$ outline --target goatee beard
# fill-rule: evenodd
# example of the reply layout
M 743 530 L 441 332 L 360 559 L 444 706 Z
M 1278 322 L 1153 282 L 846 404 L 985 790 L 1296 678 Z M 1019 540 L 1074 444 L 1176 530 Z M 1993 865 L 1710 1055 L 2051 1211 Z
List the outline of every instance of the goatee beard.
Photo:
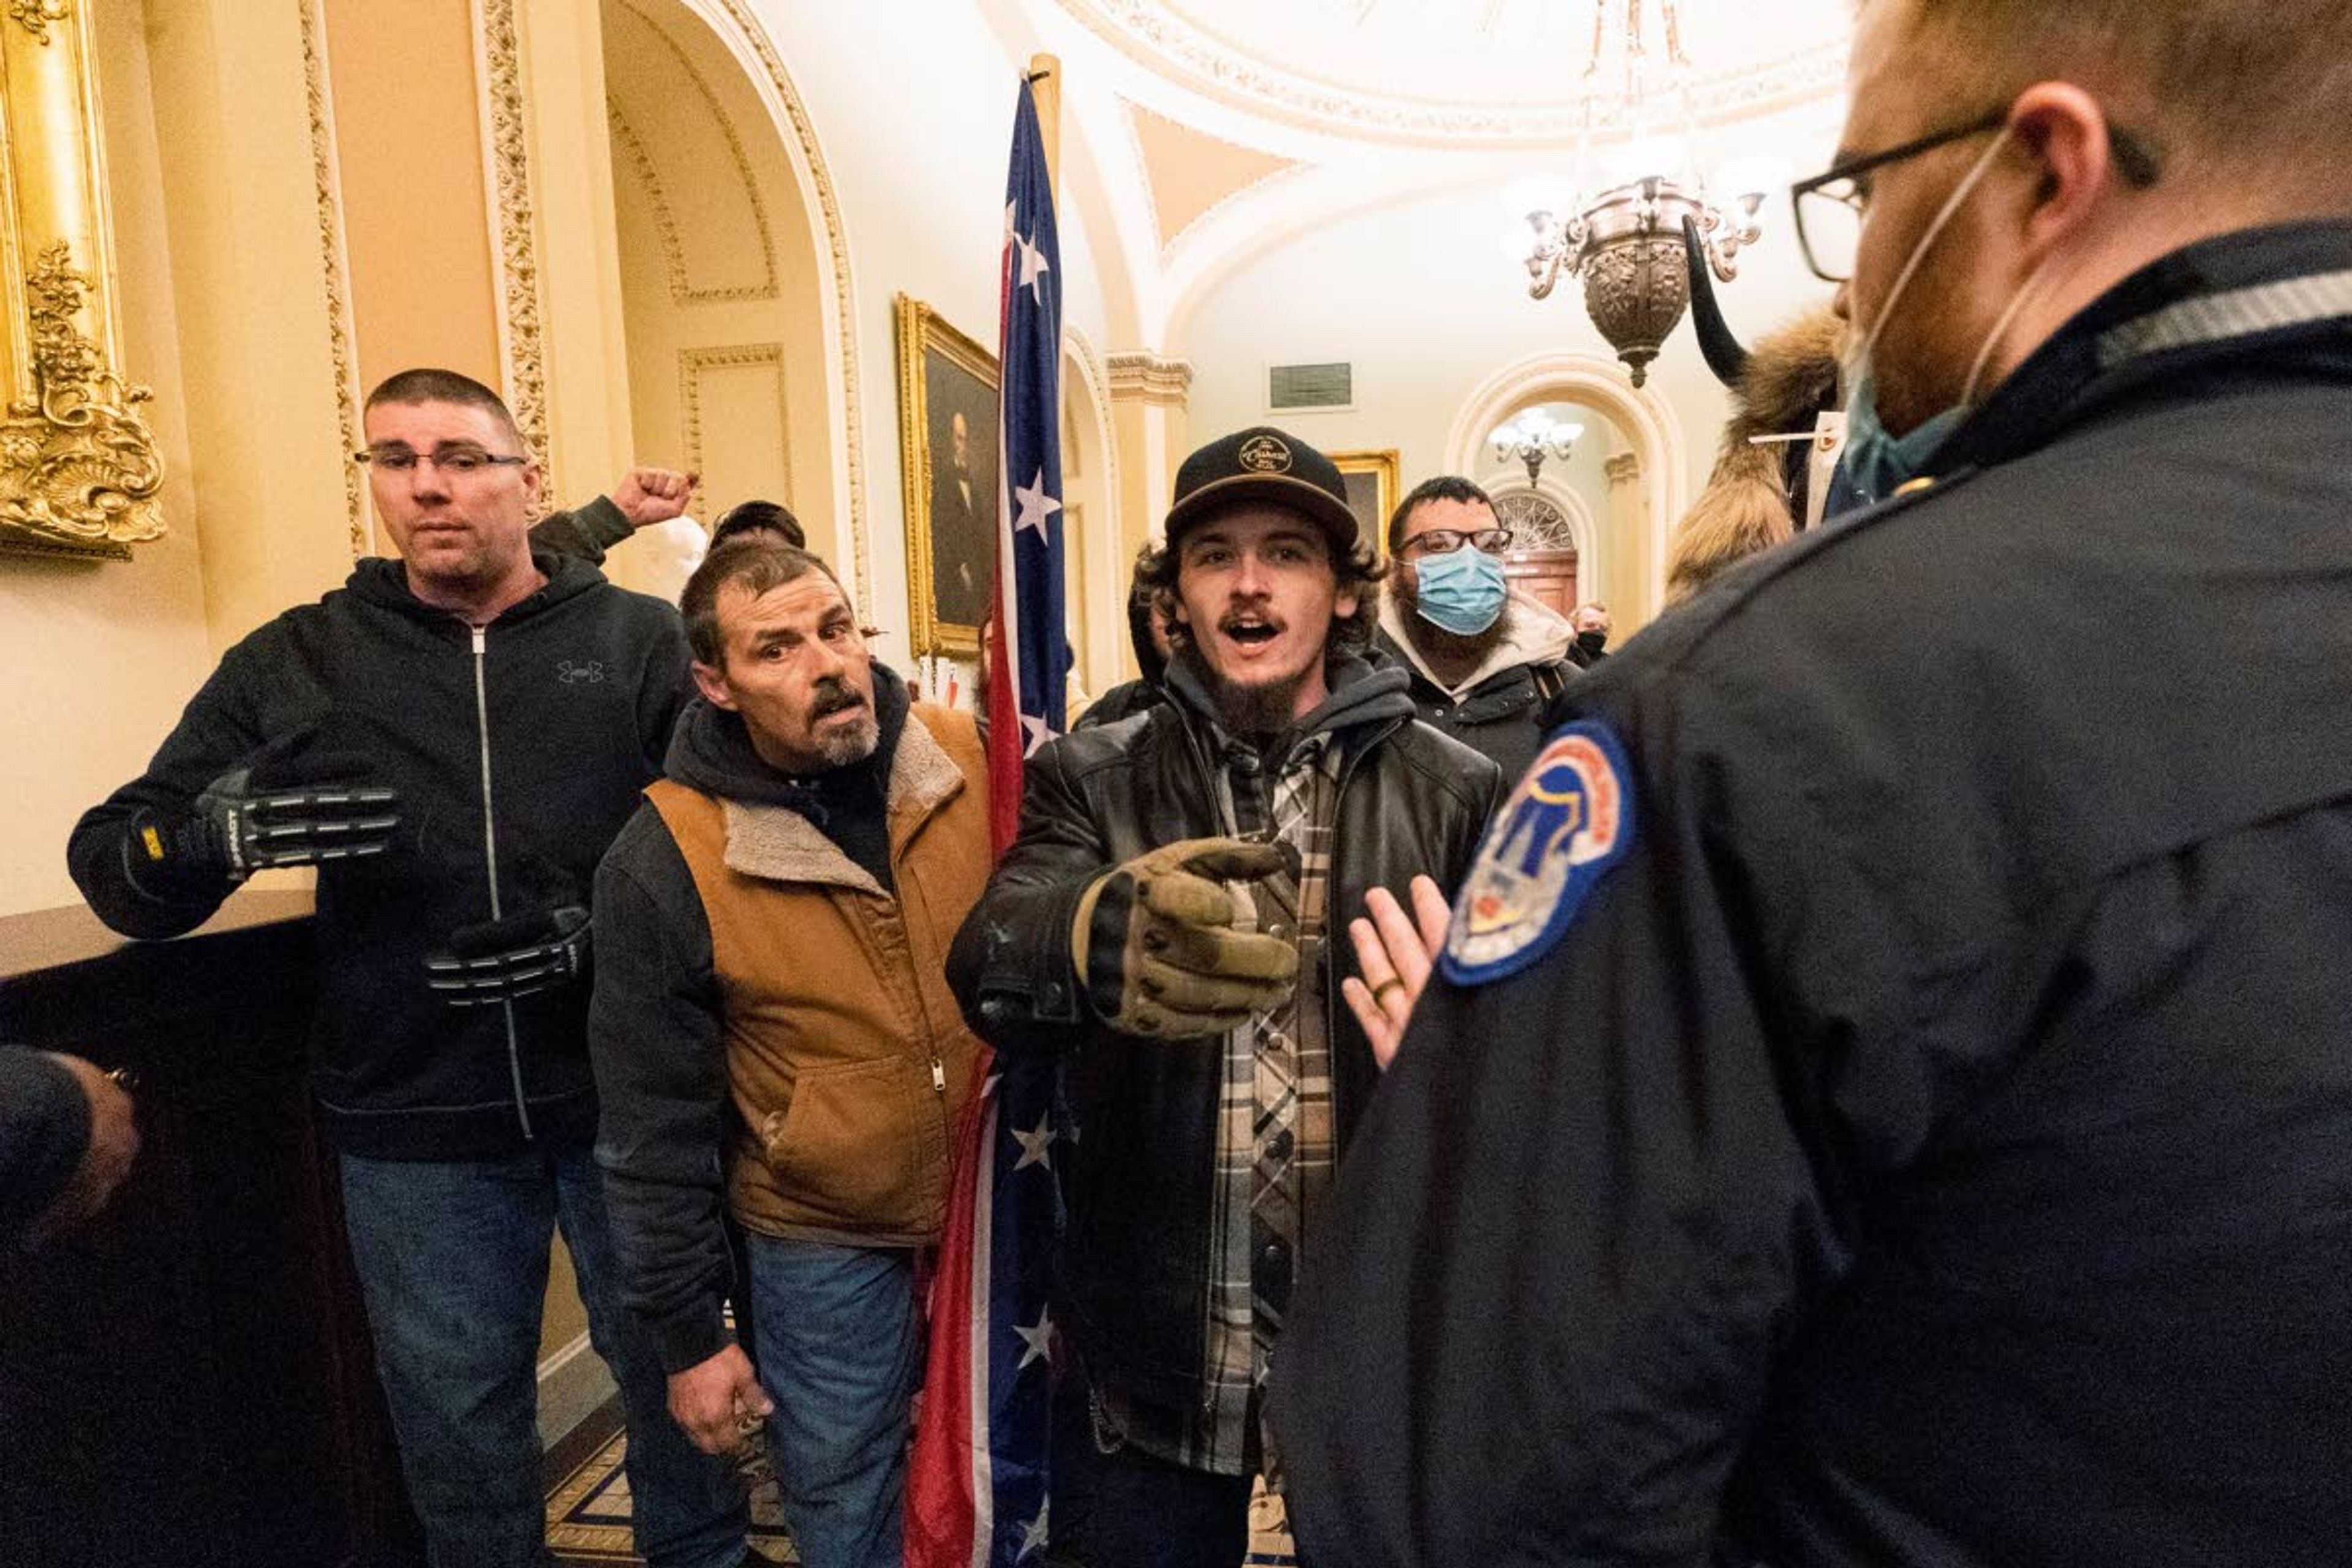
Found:
M 1175 651 L 1174 660 L 1182 662 L 1202 689 L 1211 695 L 1216 706 L 1218 721 L 1229 735 L 1255 742 L 1264 742 L 1286 731 L 1294 722 L 1297 695 L 1307 681 L 1306 672 L 1289 679 L 1268 684 L 1243 685 L 1223 679 L 1210 668 L 1207 662 L 1188 641 Z

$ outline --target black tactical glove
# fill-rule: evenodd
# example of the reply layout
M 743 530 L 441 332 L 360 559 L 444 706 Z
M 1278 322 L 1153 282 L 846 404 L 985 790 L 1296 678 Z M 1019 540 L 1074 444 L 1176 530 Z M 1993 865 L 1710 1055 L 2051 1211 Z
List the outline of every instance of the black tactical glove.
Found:
M 306 731 L 271 742 L 212 781 L 184 813 L 143 811 L 134 817 L 127 853 L 135 881 L 174 888 L 234 887 L 261 868 L 315 863 L 382 852 L 399 824 L 395 793 L 371 782 L 371 763 L 362 755 L 319 748 L 314 731 Z
M 1219 837 L 1174 842 L 1131 859 L 1088 888 L 1076 910 L 1073 931 L 1075 964 L 1099 1016 L 1115 1030 L 1149 1037 L 1184 1038 L 1224 1033 L 1282 1000 L 1296 984 L 1298 959 L 1294 939 L 1234 931 L 1234 905 L 1221 880 L 1256 881 L 1282 869 L 1287 858 L 1281 846 Z
M 466 927 L 453 934 L 448 949 L 425 960 L 428 986 L 454 1006 L 479 1005 L 508 1001 L 536 992 L 569 985 L 585 978 L 589 966 L 592 928 L 588 910 L 573 905 Z

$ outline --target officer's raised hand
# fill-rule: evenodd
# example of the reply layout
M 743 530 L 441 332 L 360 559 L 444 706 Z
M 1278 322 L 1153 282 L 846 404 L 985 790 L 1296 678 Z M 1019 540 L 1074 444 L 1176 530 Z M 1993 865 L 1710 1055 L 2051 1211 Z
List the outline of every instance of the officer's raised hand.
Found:
M 307 730 L 273 741 L 212 781 L 184 811 L 143 810 L 135 819 L 126 853 L 133 880 L 152 889 L 180 890 L 234 888 L 259 868 L 318 863 L 382 852 L 398 826 L 396 794 L 374 781 L 365 756 L 320 747 L 315 731 Z
M 1366 1035 L 1378 1066 L 1385 1071 L 1395 1055 L 1414 1008 L 1446 939 L 1451 913 L 1443 894 L 1433 878 L 1416 875 L 1410 888 L 1414 908 L 1410 921 L 1395 898 L 1385 889 L 1374 887 L 1366 895 L 1367 915 L 1351 921 L 1349 927 L 1360 973 L 1342 981 L 1342 994 Z
M 1091 885 L 1080 901 L 1073 926 L 1073 956 L 1097 1013 L 1117 1031 L 1150 1037 L 1187 1038 L 1224 1033 L 1286 997 L 1297 982 L 1297 954 L 1295 942 L 1278 936 L 1234 930 L 1237 910 L 1223 881 L 1258 881 L 1284 868 L 1286 855 L 1280 846 L 1219 837 L 1179 841 L 1137 856 Z

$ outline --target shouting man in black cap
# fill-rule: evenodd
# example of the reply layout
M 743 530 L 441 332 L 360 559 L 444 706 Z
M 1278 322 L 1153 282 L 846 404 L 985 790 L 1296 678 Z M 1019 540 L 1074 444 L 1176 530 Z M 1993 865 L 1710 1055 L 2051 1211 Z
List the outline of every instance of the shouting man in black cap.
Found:
M 1068 1208 L 1057 1278 L 1087 1397 L 1055 1447 L 1057 1500 L 1082 1485 L 1092 1505 L 1080 1534 L 1088 1560 L 1132 1568 L 1232 1568 L 1244 1556 L 1251 1478 L 1272 1468 L 1260 1428 L 1261 1394 L 1305 1233 L 1316 1224 L 1341 1145 L 1366 1104 L 1402 1012 L 1395 968 L 1424 968 L 1447 920 L 1444 899 L 1467 866 L 1501 780 L 1495 763 L 1416 721 L 1404 672 L 1363 658 L 1376 619 L 1379 573 L 1330 459 L 1279 431 L 1258 427 L 1208 445 L 1181 465 L 1163 548 L 1140 567 L 1172 628 L 1167 703 L 1050 743 L 1030 761 L 1020 836 L 954 946 L 949 977 L 976 1029 L 1005 1051 L 1057 1051 L 1071 1119 L 1049 1153 Z M 1326 921 L 1365 910 L 1343 942 Z M 1057 1500 L 1056 1540 L 1080 1522 Z

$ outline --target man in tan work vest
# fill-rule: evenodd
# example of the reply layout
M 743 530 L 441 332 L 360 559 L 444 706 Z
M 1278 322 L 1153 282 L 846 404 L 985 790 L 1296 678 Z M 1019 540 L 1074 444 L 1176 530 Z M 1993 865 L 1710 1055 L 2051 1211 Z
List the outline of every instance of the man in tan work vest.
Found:
M 595 886 L 601 942 L 590 1036 L 604 1105 L 598 1142 L 630 1304 L 649 1324 L 669 1383 L 671 1413 L 701 1447 L 727 1450 L 765 1415 L 799 1561 L 816 1568 L 875 1568 L 898 1563 L 909 1401 L 919 1356 L 914 1258 L 940 1236 L 948 1194 L 950 1131 L 971 1092 L 977 1047 L 944 980 L 945 951 L 987 880 L 990 863 L 985 758 L 971 716 L 911 702 L 903 680 L 871 658 L 845 594 L 823 562 L 799 550 L 748 539 L 721 545 L 697 571 L 681 597 L 701 698 L 680 717 L 665 771 L 602 865 Z M 755 1371 L 721 1317 L 731 1278 L 721 1204 L 748 1233 L 748 1290 L 759 1324 Z

